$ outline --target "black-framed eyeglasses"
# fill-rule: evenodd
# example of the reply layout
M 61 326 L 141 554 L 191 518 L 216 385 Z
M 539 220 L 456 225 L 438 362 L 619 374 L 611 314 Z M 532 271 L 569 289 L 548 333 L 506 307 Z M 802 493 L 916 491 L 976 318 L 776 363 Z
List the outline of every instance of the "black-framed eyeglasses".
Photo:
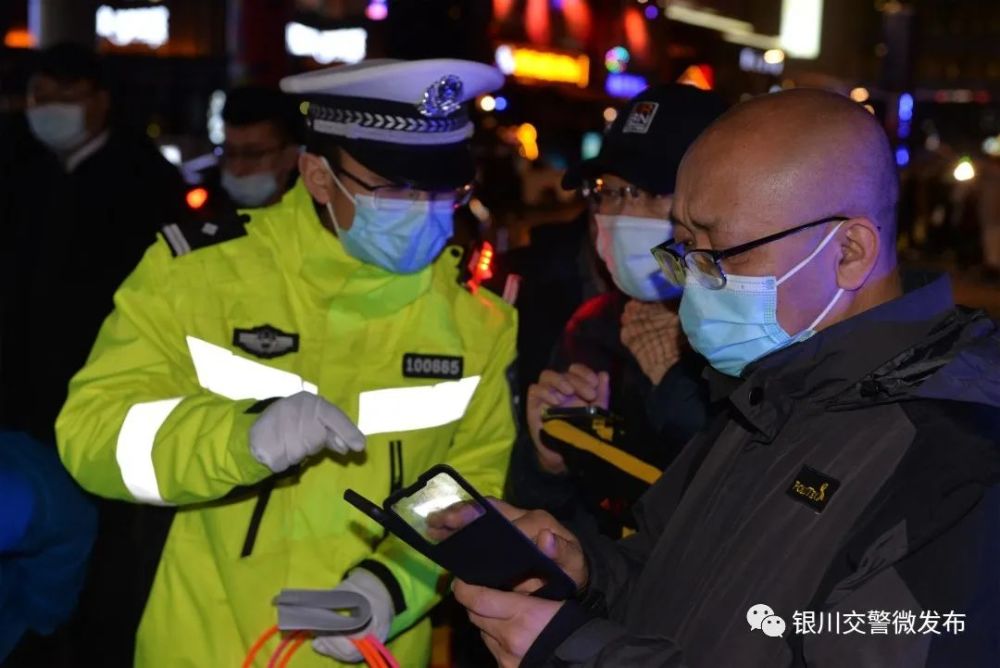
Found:
M 637 202 L 645 200 L 651 201 L 663 199 L 670 196 L 651 193 L 630 183 L 619 187 L 610 187 L 600 178 L 585 180 L 581 187 L 581 194 L 596 207 L 600 207 L 612 214 L 621 213 L 628 201 Z
M 333 168 L 335 172 L 350 179 L 372 194 L 376 210 L 393 210 L 403 208 L 416 201 L 427 200 L 446 200 L 451 199 L 456 209 L 468 204 L 472 197 L 475 185 L 471 183 L 452 190 L 438 191 L 430 191 L 420 190 L 411 185 L 394 183 L 378 185 L 371 184 L 352 173 L 338 166 Z
M 727 283 L 726 275 L 721 266 L 721 261 L 786 237 L 803 230 L 832 222 L 842 222 L 850 219 L 843 216 L 831 216 L 795 227 L 755 240 L 726 249 L 720 250 L 697 249 L 687 250 L 680 248 L 675 240 L 670 239 L 650 250 L 657 261 L 664 276 L 672 285 L 681 287 L 685 285 L 688 272 L 704 287 L 713 290 L 723 289 Z

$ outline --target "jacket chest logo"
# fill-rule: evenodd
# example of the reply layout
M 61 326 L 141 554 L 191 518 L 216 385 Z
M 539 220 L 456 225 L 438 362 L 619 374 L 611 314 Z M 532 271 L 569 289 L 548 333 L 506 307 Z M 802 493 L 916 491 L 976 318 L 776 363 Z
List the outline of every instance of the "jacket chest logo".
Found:
M 454 356 L 420 354 L 414 353 L 405 353 L 403 357 L 402 370 L 402 376 L 409 378 L 423 378 L 456 380 L 463 378 L 464 366 L 464 361 L 462 357 Z
M 839 481 L 807 466 L 803 467 L 785 493 L 792 498 L 810 507 L 818 513 L 823 512 L 831 499 L 841 485 Z
M 297 352 L 299 348 L 299 334 L 284 332 L 270 325 L 262 325 L 249 329 L 234 329 L 233 340 L 233 345 L 250 354 L 265 359 L 275 358 L 293 352 Z

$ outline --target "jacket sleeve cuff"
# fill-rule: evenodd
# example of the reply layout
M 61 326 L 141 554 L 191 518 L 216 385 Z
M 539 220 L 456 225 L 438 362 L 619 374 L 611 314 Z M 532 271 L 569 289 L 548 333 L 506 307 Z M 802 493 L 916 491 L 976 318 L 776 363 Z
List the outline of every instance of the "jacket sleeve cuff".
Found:
M 253 485 L 273 475 L 272 471 L 254 457 L 250 449 L 249 436 L 250 430 L 262 410 L 274 399 L 263 402 L 239 402 L 233 420 L 228 445 L 228 451 L 230 459 L 241 480 L 242 485 Z
M 392 601 L 394 615 L 397 616 L 405 611 L 407 607 L 402 588 L 393 573 L 383 564 L 377 561 L 370 559 L 366 559 L 358 564 L 354 567 L 366 570 L 374 576 L 381 582 L 388 592 Z
M 571 600 L 565 602 L 556 614 L 543 629 L 522 659 L 521 666 L 525 668 L 532 668 L 543 665 L 555 654 L 557 649 L 580 628 L 593 619 L 592 614 L 582 605 L 576 601 Z

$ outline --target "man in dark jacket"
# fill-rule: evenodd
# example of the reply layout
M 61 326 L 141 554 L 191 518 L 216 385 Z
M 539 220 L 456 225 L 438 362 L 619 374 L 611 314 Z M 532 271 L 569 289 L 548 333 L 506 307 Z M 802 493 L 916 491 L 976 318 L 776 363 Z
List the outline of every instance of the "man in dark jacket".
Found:
M 506 497 L 514 504 L 548 510 L 580 531 L 598 530 L 617 539 L 625 529 L 635 529 L 630 507 L 705 422 L 708 396 L 700 376 L 705 362 L 687 347 L 677 313 L 681 288 L 667 284 L 648 249 L 672 237 L 669 215 L 679 161 L 696 137 L 727 108 L 722 98 L 690 86 L 670 84 L 651 87 L 626 103 L 607 133 L 599 155 L 568 170 L 563 186 L 583 189 L 596 215 L 598 253 L 617 289 L 588 299 L 572 316 L 546 368 L 528 390 L 526 405 L 527 430 L 523 430 L 513 452 Z M 549 407 L 599 406 L 621 419 L 611 447 L 596 454 L 565 440 L 558 451 L 542 442 L 542 416 Z M 643 478 L 627 472 L 636 469 L 620 462 L 636 464 Z
M 179 174 L 144 136 L 132 137 L 109 126 L 110 96 L 99 59 L 85 48 L 65 43 L 40 52 L 37 67 L 29 82 L 27 123 L 30 133 L 17 133 L 4 148 L 0 170 L 0 273 L 0 313 L 0 424 L 28 431 L 43 441 L 54 441 L 54 420 L 65 399 L 69 378 L 82 366 L 102 320 L 112 311 L 112 293 L 137 263 L 161 226 L 177 219 L 183 210 L 183 183 Z
M 582 599 L 557 603 L 458 583 L 455 590 L 501 664 L 612 666 L 1000 666 L 1000 426 L 1000 332 L 988 317 L 953 305 L 946 279 L 903 284 L 896 266 L 894 209 L 898 191 L 891 150 L 882 129 L 862 108 L 833 94 L 801 90 L 759 98 L 728 113 L 699 139 L 683 161 L 673 208 L 677 244 L 662 259 L 673 280 L 687 280 L 680 315 L 689 339 L 715 369 L 709 385 L 722 410 L 640 502 L 638 533 L 622 541 L 578 540 L 547 514 L 504 507 L 505 512 L 577 581 Z M 738 147 L 744 160 L 727 160 Z
M 113 293 L 138 262 L 160 228 L 184 214 L 183 179 L 144 135 L 133 135 L 112 125 L 110 91 L 99 57 L 81 46 L 56 45 L 40 53 L 28 87 L 27 132 L 5 139 L 0 167 L 0 400 L 0 426 L 28 432 L 45 443 L 54 442 L 54 421 L 66 397 L 69 380 L 84 364 L 102 321 L 111 311 Z M 101 500 L 100 527 L 78 614 L 67 636 L 74 643 L 74 665 L 131 665 L 134 633 L 158 559 L 158 549 L 141 558 L 133 557 L 135 546 L 161 543 L 173 511 Z

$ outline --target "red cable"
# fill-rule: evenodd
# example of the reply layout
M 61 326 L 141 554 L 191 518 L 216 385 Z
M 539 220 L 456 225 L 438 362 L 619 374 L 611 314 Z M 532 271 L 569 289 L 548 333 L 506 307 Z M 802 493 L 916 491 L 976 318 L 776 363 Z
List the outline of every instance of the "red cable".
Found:
M 286 668 L 294 655 L 303 644 L 308 640 L 308 636 L 305 634 L 300 632 L 297 637 L 291 644 L 278 666 L 278 668 Z
M 295 633 L 284 638 L 272 654 L 267 664 L 267 668 L 276 668 L 281 655 L 285 649 L 293 640 Z
M 388 668 L 400 668 L 400 665 L 389 649 L 374 635 L 369 635 L 364 638 L 369 644 L 369 645 L 379 653 L 384 660 Z
M 359 651 L 370 668 L 387 668 L 376 650 L 363 638 L 361 639 L 351 639 L 351 641 Z
M 242 668 L 252 668 L 253 662 L 256 656 L 262 648 L 265 643 L 273 636 L 278 633 L 278 627 L 275 625 L 264 631 L 255 641 L 252 645 L 242 665 Z

